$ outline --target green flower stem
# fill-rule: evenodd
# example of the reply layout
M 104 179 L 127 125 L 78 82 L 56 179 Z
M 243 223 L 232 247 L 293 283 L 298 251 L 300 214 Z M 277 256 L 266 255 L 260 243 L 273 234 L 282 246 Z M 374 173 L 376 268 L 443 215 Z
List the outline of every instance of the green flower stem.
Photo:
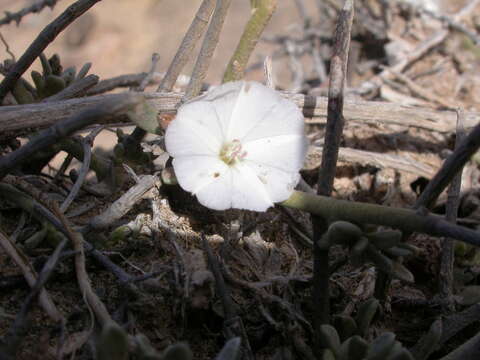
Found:
M 269 21 L 277 5 L 277 0 L 251 0 L 252 15 L 245 28 L 241 38 L 225 72 L 222 82 L 225 83 L 231 81 L 241 80 L 244 76 L 244 73 L 249 59 L 261 35 Z
M 337 199 L 294 191 L 290 198 L 280 204 L 284 206 L 308 212 L 326 219 L 330 222 L 334 220 L 344 220 L 359 224 L 373 224 L 387 226 L 401 230 L 405 232 L 418 232 L 441 237 L 451 237 L 464 242 L 472 244 L 476 246 L 480 246 L 480 233 L 467 228 L 461 227 L 447 222 L 439 216 L 433 215 L 423 215 L 413 210 L 401 208 L 394 208 L 375 204 L 361 203 Z

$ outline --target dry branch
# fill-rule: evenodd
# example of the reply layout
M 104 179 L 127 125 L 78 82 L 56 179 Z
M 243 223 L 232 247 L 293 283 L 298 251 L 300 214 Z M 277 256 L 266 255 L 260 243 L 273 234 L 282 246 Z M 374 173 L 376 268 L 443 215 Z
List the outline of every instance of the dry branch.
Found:
M 76 252 L 75 257 L 75 268 L 78 284 L 83 298 L 87 305 L 89 305 L 96 316 L 96 318 L 102 327 L 113 321 L 105 305 L 94 291 L 91 284 L 85 265 L 84 240 L 82 234 L 72 230 L 66 219 L 58 207 L 55 209 L 56 215 L 60 220 L 67 232 L 67 235 L 72 244 L 73 248 Z
M 61 91 L 47 98 L 43 99 L 43 102 L 49 102 L 63 100 L 83 96 L 86 94 L 89 89 L 96 85 L 99 81 L 99 76 L 91 74 L 82 79 L 76 81 Z
M 123 216 L 153 187 L 158 180 L 157 177 L 150 175 L 145 175 L 140 177 L 139 182 L 134 186 L 133 186 L 109 207 L 107 210 L 91 219 L 89 226 L 93 229 L 103 229 L 119 219 Z
M 61 32 L 70 24 L 94 5 L 101 0 L 79 0 L 70 6 L 51 23 L 44 28 L 20 58 L 10 70 L 7 75 L 0 84 L 0 104 L 15 84 L 35 60 L 58 35 Z
M 44 0 L 42 1 L 33 3 L 33 4 L 20 10 L 20 11 L 13 13 L 6 11 L 4 18 L 0 19 L 0 26 L 7 24 L 13 21 L 18 25 L 23 17 L 29 14 L 34 13 L 38 13 L 42 11 L 47 6 L 53 9 L 56 4 L 58 0 Z
M 441 111 L 418 107 L 400 105 L 392 103 L 346 99 L 344 105 L 344 116 L 347 123 L 352 122 L 375 125 L 398 125 L 445 133 L 454 133 L 456 125 L 456 113 L 452 111 Z M 0 140 L 10 136 L 16 136 L 29 132 L 32 128 L 39 129 L 44 128 L 69 117 L 81 110 L 108 100 L 117 100 L 126 95 L 120 94 L 109 94 L 51 102 L 47 104 L 41 103 L 0 107 Z M 327 99 L 323 97 L 317 97 L 281 92 L 282 96 L 295 102 L 303 111 L 307 124 L 326 124 Z M 142 93 L 160 113 L 174 113 L 178 104 L 183 96 L 183 93 Z M 480 122 L 480 112 L 465 112 L 465 129 L 470 129 Z M 113 120 L 118 123 L 118 118 Z
M 122 94 L 122 98 L 120 98 L 101 103 L 96 106 L 87 109 L 61 122 L 55 124 L 49 128 L 43 131 L 33 138 L 28 143 L 17 150 L 6 155 L 0 158 L 0 179 L 4 177 L 10 171 L 17 166 L 26 161 L 36 152 L 56 143 L 70 134 L 96 122 L 100 122 L 106 119 L 113 118 L 132 109 L 144 99 L 139 95 Z
M 214 0 L 203 0 L 203 1 L 196 14 L 189 28 L 186 33 L 178 50 L 158 88 L 157 91 L 170 91 L 173 87 L 182 70 L 188 61 L 197 42 L 204 33 L 206 25 L 207 25 L 213 10 Z
M 338 161 L 354 163 L 364 166 L 371 166 L 379 168 L 388 168 L 410 173 L 427 178 L 432 178 L 436 171 L 437 170 L 428 165 L 403 157 L 392 154 L 383 154 L 367 151 L 348 148 L 339 148 Z M 308 151 L 305 168 L 308 169 L 312 169 L 316 168 L 320 165 L 320 161 L 322 154 L 322 147 L 311 146 Z
M 429 183 L 417 200 L 414 207 L 417 209 L 424 207 L 428 209 L 432 207 L 442 192 L 462 169 L 467 162 L 480 147 L 480 122 L 467 136 L 456 145 L 454 152 L 448 156 L 440 169 Z
M 33 287 L 37 280 L 37 274 L 29 262 L 25 254 L 14 244 L 10 241 L 11 240 L 0 231 L 0 246 L 21 269 L 26 280 L 31 287 Z M 39 291 L 39 300 L 40 304 L 48 315 L 56 322 L 63 320 L 65 319 L 58 309 L 45 289 Z
M 332 192 L 336 171 L 340 145 L 345 124 L 344 109 L 344 92 L 347 74 L 348 55 L 350 47 L 351 30 L 354 14 L 354 7 L 353 0 L 346 0 L 342 9 L 339 14 L 337 25 L 334 34 L 333 52 L 330 67 L 330 78 L 328 95 L 327 120 L 322 158 L 317 185 L 317 195 L 330 196 Z M 312 301 L 314 305 L 314 352 L 317 357 L 321 356 L 322 350 L 322 342 L 320 337 L 322 324 L 330 324 L 330 298 L 329 285 L 330 281 L 329 248 L 321 248 L 317 243 L 327 230 L 329 218 L 318 214 L 312 214 L 313 240 L 313 255 L 314 259 L 313 270 L 313 280 Z
M 422 57 L 432 49 L 445 41 L 450 33 L 449 30 L 441 30 L 419 44 L 415 49 L 399 62 L 390 68 L 393 71 L 389 71 L 386 67 L 382 72 L 361 84 L 359 88 L 359 93 L 364 94 L 376 91 L 383 83 L 384 79 L 392 79 L 394 72 L 400 73 L 413 63 Z M 452 20 L 457 22 L 471 13 L 478 4 L 480 0 L 473 0 L 452 16 Z
M 216 5 L 201 48 L 191 76 L 191 80 L 186 90 L 183 101 L 187 101 L 200 93 L 203 80 L 205 79 L 214 51 L 218 43 L 220 34 L 231 0 L 216 0 Z

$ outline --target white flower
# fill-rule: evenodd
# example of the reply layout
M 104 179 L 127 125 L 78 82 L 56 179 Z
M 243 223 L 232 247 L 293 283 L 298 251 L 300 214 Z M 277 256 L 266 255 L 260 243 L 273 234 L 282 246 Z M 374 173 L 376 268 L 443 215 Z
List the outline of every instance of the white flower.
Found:
M 277 202 L 285 200 L 290 196 L 299 179 L 299 171 L 302 167 L 307 147 L 302 113 L 294 103 L 281 97 L 277 92 L 256 82 L 239 81 L 224 84 L 180 107 L 176 117 L 168 126 L 165 138 L 167 152 L 173 157 L 173 167 L 180 186 L 185 190 L 193 193 L 201 204 L 211 209 L 222 210 L 232 208 L 264 211 Z

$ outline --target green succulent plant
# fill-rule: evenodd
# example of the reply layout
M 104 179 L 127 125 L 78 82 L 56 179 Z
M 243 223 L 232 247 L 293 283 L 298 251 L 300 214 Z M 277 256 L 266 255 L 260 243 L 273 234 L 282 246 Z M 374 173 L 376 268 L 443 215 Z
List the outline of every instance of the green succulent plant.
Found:
M 16 101 L 20 104 L 24 104 L 33 103 L 58 93 L 75 82 L 84 78 L 91 67 L 91 63 L 84 64 L 77 74 L 76 67 L 70 67 L 64 70 L 59 55 L 55 54 L 48 59 L 44 54 L 40 54 L 40 59 L 42 67 L 42 73 L 34 70 L 30 73 L 34 84 L 32 85 L 23 78 L 17 82 L 12 90 L 12 93 Z M 10 60 L 6 60 L 3 65 L 6 69 L 10 68 L 14 63 Z
M 144 360 L 193 360 L 193 354 L 188 344 L 183 342 L 176 343 L 169 346 L 162 352 L 158 352 L 151 344 L 148 338 L 142 334 L 138 334 L 130 338 L 126 331 L 113 321 L 104 326 L 96 345 L 96 354 L 98 360 L 125 360 L 129 359 L 130 355 L 134 355 L 135 359 Z M 219 353 L 214 360 L 234 360 L 238 359 L 241 351 L 241 339 L 236 337 L 227 341 Z
M 342 342 L 336 328 L 330 325 L 322 325 L 320 329 L 320 340 L 325 349 L 322 355 L 322 360 L 412 360 L 414 359 L 410 352 L 397 340 L 395 334 L 391 332 L 385 332 L 369 343 L 359 335 L 352 335 Z
M 341 245 L 349 248 L 350 255 L 349 260 L 354 267 L 359 267 L 364 264 L 370 262 L 374 264 L 377 268 L 393 277 L 408 282 L 414 282 L 414 275 L 402 264 L 402 259 L 407 256 L 411 256 L 416 254 L 420 251 L 413 246 L 402 242 L 402 233 L 397 230 L 386 230 L 370 232 L 366 232 L 356 225 L 345 221 L 337 221 L 330 224 L 328 230 L 318 243 L 319 247 L 324 249 L 334 245 Z

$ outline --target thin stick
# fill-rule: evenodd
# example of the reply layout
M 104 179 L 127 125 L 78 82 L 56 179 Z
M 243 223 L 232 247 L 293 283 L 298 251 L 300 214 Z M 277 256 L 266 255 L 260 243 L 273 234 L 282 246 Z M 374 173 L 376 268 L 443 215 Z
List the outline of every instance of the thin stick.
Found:
M 429 10 L 421 6 L 418 8 L 421 12 L 426 14 L 430 16 L 447 24 L 451 28 L 455 30 L 463 33 L 466 35 L 474 42 L 476 46 L 480 46 L 480 37 L 473 31 L 469 29 L 464 25 L 457 21 L 453 18 L 445 15 L 436 13 Z
M 75 267 L 77 279 L 82 296 L 90 307 L 91 307 L 102 327 L 106 324 L 113 321 L 108 312 L 105 306 L 95 293 L 92 288 L 85 266 L 84 241 L 82 235 L 78 232 L 74 232 L 71 228 L 66 219 L 58 207 L 55 210 L 55 214 L 59 219 L 65 229 L 66 229 L 68 238 L 72 242 L 73 248 L 76 252 L 75 257 Z
M 199 54 L 193 70 L 191 80 L 186 90 L 186 92 L 182 102 L 186 102 L 199 94 L 213 55 L 213 53 L 218 43 L 220 34 L 231 0 L 216 0 L 216 6 L 210 23 L 208 28 Z
M 0 231 L 0 245 L 3 249 L 21 269 L 27 283 L 33 288 L 38 279 L 36 272 L 28 261 L 26 255 L 15 245 Z M 47 291 L 43 288 L 39 290 L 39 303 L 51 319 L 52 318 L 56 323 L 64 318 L 53 302 Z
M 401 72 L 424 55 L 433 48 L 445 41 L 449 34 L 449 30 L 441 30 L 430 37 L 421 43 L 401 61 L 390 68 L 397 72 Z M 358 90 L 360 94 L 370 93 L 377 90 L 383 83 L 383 79 L 390 79 L 393 74 L 386 69 L 377 75 L 361 84 Z M 477 6 L 480 0 L 474 0 L 469 3 L 452 17 L 452 20 L 459 21 L 464 17 L 471 13 L 473 9 Z
M 42 102 L 51 102 L 56 101 L 78 97 L 84 96 L 88 90 L 98 84 L 99 80 L 99 76 L 91 74 L 83 78 L 72 83 L 72 84 L 61 91 L 53 95 L 42 100 Z
M 11 176 L 7 176 L 4 180 L 9 184 L 0 183 L 0 196 L 16 204 L 25 211 L 32 215 L 36 219 L 40 222 L 47 220 L 58 231 L 68 237 L 68 232 L 54 214 L 46 207 L 39 202 L 42 195 L 39 190 L 21 180 Z M 125 288 L 130 294 L 137 295 L 138 291 L 137 287 L 133 284 L 129 283 L 133 277 L 127 273 L 99 251 L 93 248 L 90 243 L 84 241 L 84 247 L 91 255 L 97 261 L 106 269 L 116 276 L 121 284 L 125 284 Z M 16 187 L 11 185 L 18 185 L 23 191 L 18 191 Z M 82 229 L 84 234 L 90 229 L 87 227 Z M 33 196 L 37 201 L 30 197 Z M 24 191 L 31 195 L 27 195 Z
M 469 134 L 466 138 L 462 140 L 451 155 L 446 159 L 441 168 L 427 186 L 414 205 L 415 210 L 416 209 L 423 207 L 428 209 L 432 207 L 440 194 L 460 171 L 473 155 L 480 147 L 480 124 L 478 124 Z
M 6 52 L 10 55 L 13 62 L 15 62 L 15 56 L 11 50 L 8 43 L 5 39 L 1 33 L 0 34 L 0 39 L 3 44 L 4 44 Z
M 334 36 L 334 47 L 331 61 L 327 119 L 324 148 L 322 154 L 322 162 L 320 167 L 317 192 L 319 195 L 330 196 L 333 186 L 341 138 L 344 124 L 343 109 L 343 96 L 347 73 L 348 55 L 354 11 L 352 0 L 346 0 L 343 8 L 340 12 L 338 21 Z M 330 279 L 329 260 L 329 249 L 322 249 L 316 244 L 327 229 L 328 223 L 328 218 L 324 216 L 312 216 L 314 252 L 314 281 L 313 285 L 314 321 L 314 352 L 320 358 L 322 345 L 319 337 L 321 325 L 330 323 L 330 302 L 329 283 Z
M 2 350 L 6 350 L 0 354 L 0 359 L 14 359 L 17 350 L 20 346 L 27 329 L 27 315 L 33 303 L 33 301 L 45 291 L 44 286 L 49 279 L 55 268 L 61 258 L 61 253 L 67 242 L 65 238 L 64 240 L 60 242 L 53 253 L 49 258 L 45 264 L 36 281 L 33 285 L 31 291 L 25 300 L 14 322 L 8 331 L 4 339 L 4 348 L 2 345 Z M 56 321 L 61 321 L 62 325 L 66 321 L 60 313 L 61 317 Z M 0 232 L 0 238 L 2 235 Z M 8 355 L 5 357 L 2 355 Z
M 439 278 L 439 289 L 440 295 L 445 302 L 444 310 L 453 310 L 453 277 L 454 255 L 454 240 L 447 238 L 442 243 L 442 248 Z M 454 177 L 447 191 L 446 216 L 446 220 L 453 223 L 456 223 L 459 204 L 460 200 L 459 196 L 461 188 L 462 170 L 460 170 Z M 455 147 L 457 149 L 466 136 L 463 126 L 464 115 L 462 111 L 458 109 L 457 133 Z
M 8 24 L 14 20 L 18 26 L 23 17 L 31 13 L 37 13 L 41 12 L 44 8 L 48 6 L 53 9 L 56 4 L 58 0 L 44 0 L 42 1 L 36 2 L 29 6 L 24 8 L 19 11 L 15 13 L 5 12 L 6 16 L 0 20 L 0 26 Z
M 160 55 L 158 53 L 154 53 L 152 56 L 151 63 L 151 67 L 149 71 L 140 84 L 135 90 L 136 91 L 143 92 L 148 84 L 150 83 L 153 78 L 157 65 L 160 59 Z
M 58 35 L 61 32 L 71 23 L 94 5 L 101 0 L 79 0 L 70 6 L 50 24 L 45 27 L 15 64 L 0 84 L 0 104 L 8 92 L 12 89 L 15 84 L 34 61 Z
M 252 2 L 251 3 L 251 17 L 246 25 L 242 35 L 235 51 L 229 62 L 222 81 L 223 83 L 231 81 L 241 80 L 244 76 L 248 61 L 260 37 L 274 12 L 277 5 L 277 0 L 257 0 Z
M 163 92 L 171 91 L 180 73 L 188 61 L 197 42 L 204 33 L 213 10 L 214 0 L 203 0 L 195 16 L 195 17 L 186 33 L 178 50 L 158 88 L 156 91 Z
M 103 212 L 97 215 L 91 219 L 88 225 L 89 229 L 94 229 L 99 230 L 107 227 L 130 211 L 133 206 L 149 191 L 153 188 L 158 180 L 157 176 L 149 175 L 141 175 L 138 183 L 133 186 Z
M 84 156 L 81 168 L 79 172 L 78 177 L 76 181 L 69 194 L 60 207 L 60 211 L 64 214 L 77 195 L 80 189 L 86 178 L 87 174 L 90 169 L 90 165 L 92 152 L 93 141 L 96 136 L 103 128 L 101 126 L 91 132 L 88 136 L 82 139 L 83 154 Z
M 398 79 L 399 81 L 404 83 L 414 94 L 428 101 L 433 102 L 437 104 L 446 108 L 454 109 L 456 107 L 454 103 L 446 99 L 436 95 L 431 91 L 417 84 L 407 76 L 399 72 L 389 68 L 386 68 L 386 70 L 392 73 L 394 77 Z

